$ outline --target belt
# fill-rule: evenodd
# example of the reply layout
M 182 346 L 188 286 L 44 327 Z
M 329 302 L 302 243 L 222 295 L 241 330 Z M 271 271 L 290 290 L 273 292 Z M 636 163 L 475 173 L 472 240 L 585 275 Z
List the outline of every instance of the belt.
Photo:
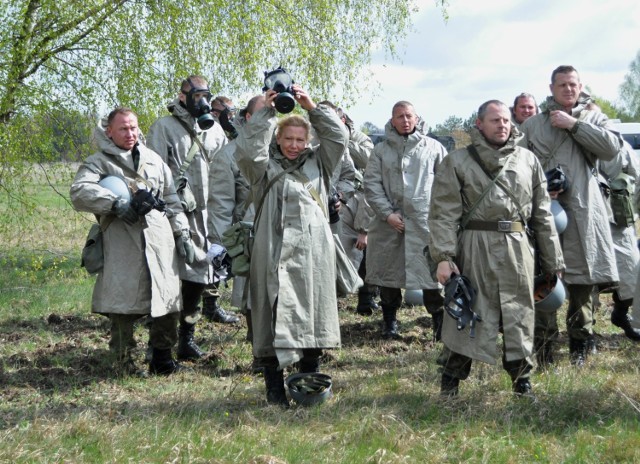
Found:
M 472 220 L 467 223 L 465 229 L 469 230 L 492 231 L 505 233 L 516 232 L 522 232 L 525 230 L 522 222 L 516 221 L 482 221 Z

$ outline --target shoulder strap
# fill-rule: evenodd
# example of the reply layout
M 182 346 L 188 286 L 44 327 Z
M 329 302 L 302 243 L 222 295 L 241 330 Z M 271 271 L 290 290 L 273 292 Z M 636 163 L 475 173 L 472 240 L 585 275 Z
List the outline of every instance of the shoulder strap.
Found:
M 180 123 L 190 136 L 194 145 L 193 144 L 191 148 L 187 157 L 180 168 L 181 175 L 184 173 L 195 156 L 195 144 L 199 148 L 203 157 L 208 161 L 207 153 L 202 142 L 192 127 L 191 127 L 184 121 L 175 115 L 171 115 Z
M 485 169 L 484 165 L 482 164 L 476 149 L 473 145 L 468 145 L 467 148 L 468 151 L 472 157 L 480 166 L 483 171 L 489 178 L 491 182 L 484 190 L 480 196 L 472 206 L 467 214 L 463 218 L 460 224 L 460 228 L 464 230 L 464 229 L 481 202 L 491 190 L 496 183 L 498 178 L 502 173 L 506 167 L 506 163 L 502 168 L 498 175 L 494 177 L 489 174 Z
M 282 177 L 287 174 L 292 172 L 302 166 L 306 160 L 306 157 L 297 163 L 282 171 L 272 178 L 269 182 L 263 193 L 255 213 L 254 220 L 254 230 L 261 214 L 262 208 L 267 194 L 273 185 Z
M 109 157 L 112 162 L 127 172 L 138 181 L 142 183 L 151 191 L 152 187 L 146 179 L 141 176 L 131 167 L 127 165 L 120 162 L 120 160 L 105 153 L 105 155 Z
M 481 168 L 486 175 L 492 180 L 494 184 L 501 188 L 514 203 L 518 209 L 518 213 L 524 226 L 526 227 L 527 223 L 526 219 L 519 201 L 511 191 L 501 182 L 498 179 L 504 170 L 508 162 L 508 158 L 499 173 L 494 177 L 486 168 L 482 162 L 480 158 L 476 148 L 472 144 L 467 147 L 472 157 Z

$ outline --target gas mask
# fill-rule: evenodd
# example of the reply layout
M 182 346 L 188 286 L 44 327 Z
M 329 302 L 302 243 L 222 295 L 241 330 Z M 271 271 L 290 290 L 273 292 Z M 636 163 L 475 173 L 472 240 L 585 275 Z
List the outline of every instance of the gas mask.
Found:
M 186 96 L 186 110 L 195 118 L 200 129 L 205 130 L 210 129 L 215 123 L 213 116 L 211 114 L 211 107 L 209 103 L 211 96 L 211 94 L 207 86 L 203 88 L 195 86 L 191 80 L 187 78 L 187 81 L 191 87 L 191 88 L 188 92 L 182 91 Z M 198 93 L 205 93 L 205 95 L 196 100 L 194 95 Z
M 265 71 L 264 74 L 265 75 L 263 91 L 272 90 L 276 91 L 278 94 L 274 101 L 274 105 L 276 110 L 281 113 L 288 113 L 294 110 L 295 104 L 295 100 L 293 96 L 293 91 L 291 87 L 294 82 L 291 76 L 281 67 L 269 72 Z
M 218 119 L 220 124 L 223 129 L 228 135 L 230 139 L 234 139 L 238 134 L 236 129 L 233 123 L 235 116 L 235 108 L 224 105 L 224 109 L 219 113 Z

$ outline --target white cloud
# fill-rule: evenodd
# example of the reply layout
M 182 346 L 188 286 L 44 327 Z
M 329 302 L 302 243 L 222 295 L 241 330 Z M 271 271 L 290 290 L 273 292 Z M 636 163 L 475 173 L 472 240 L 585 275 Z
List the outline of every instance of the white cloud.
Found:
M 450 20 L 446 24 L 433 0 L 421 0 L 422 9 L 415 17 L 415 31 L 408 36 L 401 63 L 388 63 L 384 67 L 382 54 L 376 56 L 370 70 L 381 85 L 377 95 L 375 83 L 358 104 L 347 110 L 358 125 L 368 120 L 381 127 L 388 120 L 391 108 L 397 100 L 408 100 L 414 103 L 418 112 L 433 126 L 452 115 L 467 118 L 484 101 L 497 97 L 509 104 L 522 91 L 533 93 L 540 102 L 547 96 L 551 71 L 560 64 L 571 64 L 579 70 L 583 82 L 597 95 L 615 102 L 618 97 L 618 88 L 640 46 L 640 3 L 635 0 L 564 0 L 450 0 Z

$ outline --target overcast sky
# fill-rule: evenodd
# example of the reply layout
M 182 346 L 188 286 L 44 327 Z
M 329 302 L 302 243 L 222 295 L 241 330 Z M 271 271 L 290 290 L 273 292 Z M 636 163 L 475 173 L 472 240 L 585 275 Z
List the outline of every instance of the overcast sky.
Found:
M 551 71 L 560 64 L 569 64 L 578 69 L 583 84 L 589 87 L 592 93 L 615 103 L 618 98 L 618 89 L 640 47 L 640 0 L 450 0 L 449 21 L 445 23 L 433 0 L 420 0 L 421 8 L 414 20 L 415 31 L 409 35 L 402 52 L 402 62 L 385 62 L 382 53 L 374 55 L 372 69 L 381 85 L 381 91 L 375 99 L 363 98 L 360 103 L 346 110 L 359 128 L 367 120 L 381 127 L 388 121 L 393 104 L 400 100 L 410 100 L 418 112 L 432 127 L 453 115 L 466 119 L 486 100 L 497 98 L 511 105 L 515 96 L 523 91 L 533 94 L 539 102 L 548 96 Z

